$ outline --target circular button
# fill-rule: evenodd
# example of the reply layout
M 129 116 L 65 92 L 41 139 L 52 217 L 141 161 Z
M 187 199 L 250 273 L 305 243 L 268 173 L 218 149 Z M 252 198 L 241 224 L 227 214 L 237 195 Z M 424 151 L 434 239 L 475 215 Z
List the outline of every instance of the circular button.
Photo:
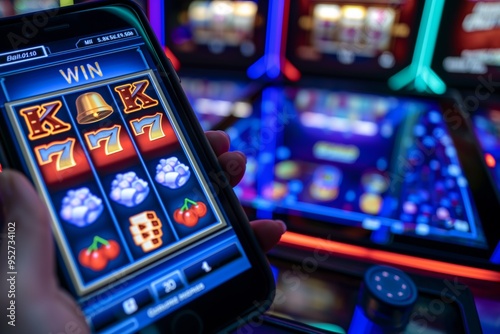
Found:
M 360 299 L 361 306 L 369 319 L 378 324 L 385 327 L 390 327 L 395 329 L 404 327 L 408 322 L 410 313 L 416 301 L 418 293 L 416 286 L 410 278 L 405 273 L 398 269 L 386 266 L 374 266 L 367 270 L 364 277 L 364 283 L 361 290 Z
M 172 333 L 189 333 L 196 334 L 203 333 L 203 322 L 201 318 L 194 312 L 189 310 L 178 313 L 175 317 L 172 322 Z

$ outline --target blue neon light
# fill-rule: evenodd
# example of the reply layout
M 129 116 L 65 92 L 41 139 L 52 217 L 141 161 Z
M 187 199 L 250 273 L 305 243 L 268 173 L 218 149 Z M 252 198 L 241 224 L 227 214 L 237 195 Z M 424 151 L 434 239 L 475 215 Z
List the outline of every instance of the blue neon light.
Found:
M 425 3 L 414 52 L 412 63 L 389 79 L 388 84 L 392 89 L 397 90 L 407 87 L 413 88 L 417 91 L 422 92 L 429 90 L 434 93 L 439 94 L 443 94 L 446 90 L 446 85 L 431 68 L 431 64 L 436 42 L 439 25 L 442 15 L 444 4 L 444 0 L 427 0 Z
M 160 1 L 148 1 L 148 16 L 151 26 L 159 41 L 162 46 L 164 46 L 166 42 L 165 39 L 165 23 L 164 19 L 165 15 L 164 10 L 164 0 Z
M 500 264 L 500 241 L 499 241 L 490 259 L 490 263 L 491 262 L 495 264 Z
M 283 25 L 284 11 L 284 0 L 278 0 L 274 1 L 270 1 L 267 22 L 265 51 L 264 56 L 259 59 L 247 69 L 247 73 L 248 77 L 255 79 L 260 77 L 266 73 L 269 78 L 273 79 L 278 77 L 281 71 L 280 57 L 281 51 L 281 41 Z

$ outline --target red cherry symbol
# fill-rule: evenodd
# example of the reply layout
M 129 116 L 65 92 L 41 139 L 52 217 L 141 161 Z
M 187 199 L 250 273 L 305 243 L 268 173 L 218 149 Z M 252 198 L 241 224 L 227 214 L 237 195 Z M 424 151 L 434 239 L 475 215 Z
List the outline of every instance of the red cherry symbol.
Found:
M 108 240 L 108 245 L 102 245 L 99 251 L 103 252 L 105 255 L 109 260 L 113 260 L 119 255 L 120 249 L 119 245 L 116 241 L 112 240 Z
M 97 271 L 103 270 L 106 266 L 108 262 L 108 260 L 101 250 L 94 250 L 96 251 L 92 251 L 90 258 L 90 269 Z
M 109 260 L 113 260 L 119 256 L 120 250 L 120 246 L 116 241 L 112 240 L 107 240 L 97 236 L 95 236 L 92 244 L 87 248 L 81 250 L 78 257 L 80 264 L 85 267 L 95 271 L 100 271 L 104 269 L 108 264 Z
M 174 211 L 174 216 L 173 216 L 175 221 L 180 224 L 184 224 L 183 215 L 183 211 L 180 209 L 178 209 Z
M 207 207 L 203 202 L 199 201 L 200 202 L 195 202 L 185 197 L 184 203 L 182 207 L 174 211 L 173 217 L 176 222 L 180 224 L 184 225 L 188 227 L 194 227 L 198 223 L 199 219 L 206 215 L 207 211 Z
M 90 264 L 91 252 L 88 251 L 88 249 L 82 249 L 79 254 L 79 261 L 82 266 L 86 267 L 90 267 Z
M 207 212 L 207 208 L 205 204 L 204 203 L 199 201 L 200 202 L 196 202 L 196 205 L 193 205 L 192 208 L 197 215 L 201 218 L 204 217 Z
M 194 212 L 192 208 L 188 209 L 189 210 L 184 211 L 183 215 L 184 225 L 188 227 L 192 227 L 196 225 L 197 224 L 199 219 L 197 214 Z

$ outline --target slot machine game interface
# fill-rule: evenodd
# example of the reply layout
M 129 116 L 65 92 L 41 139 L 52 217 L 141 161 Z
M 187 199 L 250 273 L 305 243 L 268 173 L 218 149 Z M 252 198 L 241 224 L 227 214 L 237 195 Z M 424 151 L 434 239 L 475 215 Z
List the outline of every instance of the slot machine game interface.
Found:
M 498 333 L 500 329 L 500 235 L 498 223 L 500 180 L 500 96 L 497 92 L 500 80 L 497 41 L 500 1 L 446 1 L 442 20 L 429 14 L 444 2 L 440 0 L 352 1 L 310 0 L 184 1 L 143 1 L 151 23 L 181 79 L 183 87 L 205 130 L 224 130 L 231 136 L 231 149 L 244 152 L 248 156 L 247 171 L 236 192 L 250 219 L 281 218 L 289 228 L 279 245 L 269 255 L 279 292 L 268 313 L 306 323 L 329 333 L 391 332 L 410 333 Z M 437 39 L 432 68 L 449 87 L 443 95 L 415 91 L 410 87 L 396 92 L 386 84 L 390 78 L 414 64 L 425 51 L 417 47 L 428 29 L 436 29 Z M 3 1 L 0 7 L 5 15 L 29 6 L 29 1 Z

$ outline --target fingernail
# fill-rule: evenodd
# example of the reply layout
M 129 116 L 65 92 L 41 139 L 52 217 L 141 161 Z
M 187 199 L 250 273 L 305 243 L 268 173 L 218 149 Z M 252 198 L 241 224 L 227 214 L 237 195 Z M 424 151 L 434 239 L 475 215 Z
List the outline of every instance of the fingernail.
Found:
M 285 223 L 283 221 L 279 220 L 275 220 L 275 222 L 281 226 L 282 230 L 282 234 L 283 234 L 287 231 L 287 227 Z
M 226 131 L 220 130 L 217 130 L 217 132 L 224 134 L 230 141 L 230 137 Z
M 233 152 L 238 154 L 239 155 L 244 159 L 246 165 L 247 161 L 247 157 L 243 152 L 239 151 L 233 151 Z

